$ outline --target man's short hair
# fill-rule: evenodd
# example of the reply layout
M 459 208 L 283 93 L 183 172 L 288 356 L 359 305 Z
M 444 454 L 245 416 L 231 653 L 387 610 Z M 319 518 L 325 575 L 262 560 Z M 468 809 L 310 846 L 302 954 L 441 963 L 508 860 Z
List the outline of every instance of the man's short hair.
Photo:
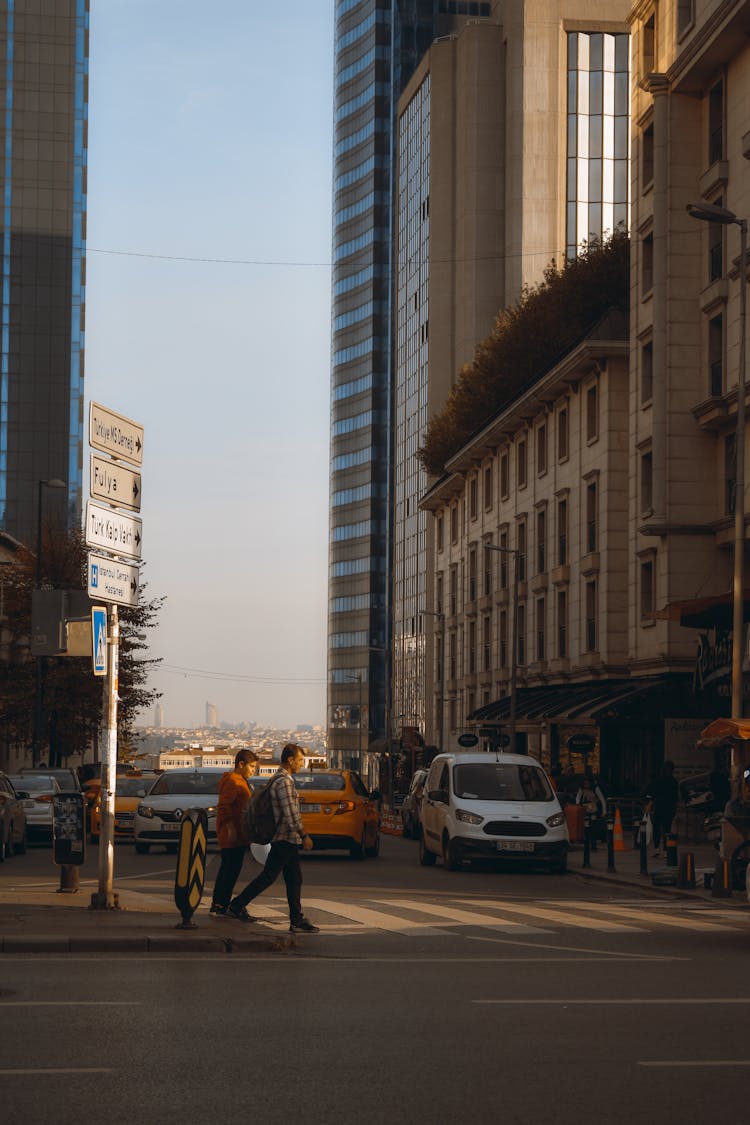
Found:
M 241 764 L 248 763 L 258 762 L 259 759 L 257 754 L 253 751 L 247 748 L 243 748 L 236 753 L 235 760 L 235 768 L 238 768 Z
M 304 753 L 303 748 L 298 745 L 293 743 L 289 743 L 284 746 L 281 755 L 281 763 L 284 764 L 292 759 L 296 758 L 297 753 Z

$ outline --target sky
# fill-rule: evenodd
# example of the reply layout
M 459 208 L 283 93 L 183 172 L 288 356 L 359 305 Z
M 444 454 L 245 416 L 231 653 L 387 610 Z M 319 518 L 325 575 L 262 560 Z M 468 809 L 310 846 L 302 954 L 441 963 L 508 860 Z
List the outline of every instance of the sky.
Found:
M 282 727 L 325 722 L 328 491 L 333 0 L 213 0 L 91 0 L 85 378 L 84 484 L 88 488 L 88 404 L 91 399 L 145 426 L 142 474 L 143 578 L 149 596 L 166 595 L 157 630 L 150 634 L 151 655 L 163 660 L 150 685 L 162 692 L 165 726 L 199 726 L 208 700 L 218 707 L 220 721 L 250 721 Z M 142 712 L 140 723 L 151 724 L 153 712 Z

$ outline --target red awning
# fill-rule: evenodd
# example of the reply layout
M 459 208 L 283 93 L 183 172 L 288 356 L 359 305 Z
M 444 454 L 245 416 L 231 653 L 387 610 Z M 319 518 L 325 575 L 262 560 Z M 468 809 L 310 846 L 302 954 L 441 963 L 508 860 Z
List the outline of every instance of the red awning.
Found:
M 716 746 L 731 740 L 750 741 L 750 719 L 732 719 L 720 718 L 713 721 L 700 732 L 700 740 L 703 746 Z

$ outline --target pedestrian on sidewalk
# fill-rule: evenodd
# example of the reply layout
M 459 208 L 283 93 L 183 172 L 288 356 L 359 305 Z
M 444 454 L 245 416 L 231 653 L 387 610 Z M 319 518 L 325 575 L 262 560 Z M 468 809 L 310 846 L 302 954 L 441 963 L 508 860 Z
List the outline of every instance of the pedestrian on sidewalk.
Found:
M 652 781 L 646 797 L 652 801 L 651 820 L 652 818 L 654 856 L 658 856 L 663 843 L 664 850 L 666 855 L 666 835 L 671 832 L 673 822 L 676 814 L 679 792 L 678 783 L 674 775 L 674 763 L 670 760 L 665 760 L 661 768 L 660 774 Z
M 596 779 L 587 774 L 582 780 L 581 785 L 577 792 L 575 799 L 576 804 L 582 805 L 586 814 L 590 816 L 591 828 L 591 844 L 592 850 L 596 850 L 597 839 L 602 838 L 601 827 L 606 821 L 606 815 L 607 809 L 606 800 Z
M 216 815 L 216 827 L 221 856 L 220 866 L 216 877 L 210 910 L 212 917 L 225 915 L 242 867 L 248 845 L 243 826 L 244 811 L 251 794 L 248 779 L 257 773 L 258 757 L 252 750 L 245 748 L 237 752 L 233 770 L 224 774 L 219 783 L 219 798 Z
M 280 874 L 284 876 L 290 919 L 290 932 L 316 933 L 320 930 L 304 917 L 301 904 L 302 875 L 298 847 L 311 851 L 313 844 L 311 837 L 305 833 L 300 814 L 299 801 L 293 777 L 304 765 L 304 752 L 296 744 L 287 744 L 282 751 L 281 767 L 270 781 L 271 798 L 276 830 L 271 842 L 271 849 L 263 871 L 238 895 L 228 904 L 227 916 L 244 922 L 253 921 L 246 909 L 247 905 L 274 883 Z

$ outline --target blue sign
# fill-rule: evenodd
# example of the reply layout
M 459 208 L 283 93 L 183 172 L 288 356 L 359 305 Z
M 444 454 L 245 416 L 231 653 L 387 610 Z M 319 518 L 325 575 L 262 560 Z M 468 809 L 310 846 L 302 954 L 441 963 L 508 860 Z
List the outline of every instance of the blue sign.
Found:
M 92 668 L 95 676 L 105 676 L 107 671 L 107 607 L 92 607 L 91 613 L 92 625 Z

